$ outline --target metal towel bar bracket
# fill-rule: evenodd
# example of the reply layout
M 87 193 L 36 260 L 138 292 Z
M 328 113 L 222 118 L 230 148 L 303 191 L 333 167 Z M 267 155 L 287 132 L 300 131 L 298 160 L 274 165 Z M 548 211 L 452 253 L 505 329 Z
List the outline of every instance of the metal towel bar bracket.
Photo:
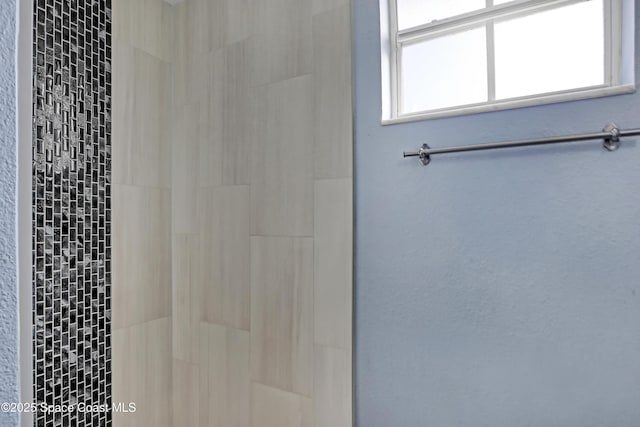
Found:
M 410 152 L 404 152 L 404 157 L 418 157 L 424 167 L 430 163 L 432 155 L 473 151 L 541 145 L 573 142 L 599 139 L 603 140 L 603 147 L 609 151 L 614 151 L 620 147 L 620 138 L 640 135 L 640 129 L 620 130 L 618 126 L 613 123 L 609 123 L 601 132 L 571 135 L 556 137 L 549 137 L 534 139 L 523 140 L 461 146 L 442 148 L 432 148 L 424 143 L 418 151 Z

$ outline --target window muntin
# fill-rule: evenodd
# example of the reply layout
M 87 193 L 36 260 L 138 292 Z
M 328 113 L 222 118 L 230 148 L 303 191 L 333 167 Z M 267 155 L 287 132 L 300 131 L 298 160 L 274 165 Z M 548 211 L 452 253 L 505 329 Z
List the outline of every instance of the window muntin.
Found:
M 620 81 L 621 16 L 623 0 L 558 0 L 552 1 L 530 0 L 483 0 L 484 7 L 480 10 L 478 0 L 448 2 L 439 0 L 389 0 L 390 34 L 389 68 L 390 94 L 386 117 L 392 120 L 416 116 L 420 118 L 508 108 L 633 91 L 634 86 Z M 479 55 L 485 55 L 486 70 L 480 67 Z M 486 89 L 484 96 L 480 97 L 477 90 Z M 474 34 L 478 39 L 471 41 L 468 34 Z M 406 29 L 406 21 L 416 25 Z M 429 54 L 420 58 L 419 51 Z M 455 43 L 466 38 L 468 43 Z M 410 7 L 418 7 L 412 15 Z

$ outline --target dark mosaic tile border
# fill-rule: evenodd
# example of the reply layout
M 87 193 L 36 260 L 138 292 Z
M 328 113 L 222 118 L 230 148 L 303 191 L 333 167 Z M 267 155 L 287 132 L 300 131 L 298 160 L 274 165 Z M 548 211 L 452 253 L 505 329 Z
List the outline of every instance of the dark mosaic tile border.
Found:
M 111 143 L 111 0 L 34 0 L 33 103 L 33 313 L 34 395 L 38 405 L 111 405 L 111 333 L 110 329 L 111 241 L 110 217 Z M 81 412 L 76 410 L 66 413 L 38 411 L 35 415 L 35 426 L 111 426 L 111 411 Z

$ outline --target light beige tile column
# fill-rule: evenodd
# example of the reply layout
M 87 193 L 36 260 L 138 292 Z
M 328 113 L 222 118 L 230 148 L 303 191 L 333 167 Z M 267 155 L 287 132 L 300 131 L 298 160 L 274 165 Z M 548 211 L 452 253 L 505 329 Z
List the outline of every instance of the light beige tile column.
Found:
M 314 421 L 314 427 L 348 427 L 352 426 L 351 405 L 352 382 L 351 373 L 351 351 L 322 346 L 316 346 L 315 355 Z
M 202 298 L 201 289 L 196 278 L 195 262 L 198 251 L 196 236 L 190 235 L 174 234 L 173 240 L 172 299 L 172 327 L 173 333 L 172 338 L 173 358 L 184 362 L 197 363 L 198 357 L 199 326 L 201 317 L 200 302 Z
M 353 241 L 352 236 L 352 182 L 350 178 L 315 180 L 314 262 L 314 309 L 315 343 L 350 350 L 352 339 L 351 323 L 352 311 L 352 265 L 351 258 Z
M 175 107 L 174 118 L 175 127 L 173 141 L 172 156 L 172 233 L 189 234 L 195 234 L 195 228 L 197 216 L 196 204 L 198 200 L 196 196 L 198 173 L 198 149 L 200 137 L 200 103 L 192 103 L 179 107 Z
M 219 166 L 223 185 L 236 185 L 249 184 L 251 157 L 250 134 L 252 117 L 249 81 L 251 68 L 249 58 L 250 53 L 248 40 L 242 40 L 213 51 L 209 56 L 210 114 L 211 131 L 221 147 L 221 161 Z
M 251 357 L 252 379 L 261 383 L 311 397 L 313 386 L 313 239 L 305 238 L 251 237 Z
M 134 402 L 136 409 L 131 413 L 113 413 L 113 422 L 115 426 L 137 427 L 144 426 L 153 426 L 168 427 L 172 425 L 172 407 L 171 403 L 172 389 L 172 370 L 170 354 L 171 350 L 171 318 L 164 318 L 113 331 L 113 354 L 112 358 L 113 382 L 113 402 L 127 405 Z
M 249 352 L 250 338 L 248 332 L 202 322 L 200 329 L 199 359 L 200 379 L 200 427 L 248 427 L 250 418 L 250 395 Z
M 169 195 L 167 190 L 124 185 L 112 185 L 112 240 L 113 244 L 112 259 L 112 291 L 113 305 L 112 329 L 118 329 L 171 315 L 171 259 L 170 242 Z
M 114 0 L 112 4 L 113 15 L 112 88 L 112 355 L 112 397 L 114 403 L 135 403 L 136 411 L 132 413 L 113 413 L 113 427 L 172 426 L 172 367 L 171 222 L 171 105 L 173 34 L 173 8 L 161 0 Z
M 349 4 L 341 6 L 313 16 L 313 45 L 314 61 L 313 66 L 314 104 L 314 169 L 316 178 L 352 177 L 352 141 L 353 137 L 352 126 L 352 117 L 351 46 L 351 22 Z
M 252 234 L 261 235 L 292 236 L 311 236 L 313 232 L 313 171 L 312 167 L 313 139 L 312 80 L 310 76 L 302 76 L 271 85 L 267 88 L 266 109 L 266 126 L 262 133 L 263 138 L 257 141 L 252 151 L 252 180 L 251 187 L 252 209 Z
M 173 400 L 173 426 L 200 426 L 199 416 L 200 395 L 199 384 L 201 372 L 198 365 L 193 364 L 174 359 L 172 368 L 173 380 L 172 388 Z
M 197 274 L 198 286 L 203 290 L 200 297 L 202 320 L 230 326 L 238 329 L 249 330 L 250 320 L 250 247 L 249 186 L 225 186 L 201 189 L 198 193 L 200 202 L 198 246 L 197 258 L 200 265 Z

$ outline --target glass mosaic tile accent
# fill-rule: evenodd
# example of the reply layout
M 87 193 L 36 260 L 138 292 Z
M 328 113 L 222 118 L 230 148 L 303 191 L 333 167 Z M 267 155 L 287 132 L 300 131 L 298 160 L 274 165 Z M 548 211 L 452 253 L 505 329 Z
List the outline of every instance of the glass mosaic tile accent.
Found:
M 111 210 L 110 206 L 111 174 L 111 0 L 34 0 L 33 69 L 33 315 L 34 395 L 37 405 L 105 405 L 98 411 L 36 412 L 35 426 L 111 426 L 111 294 Z

